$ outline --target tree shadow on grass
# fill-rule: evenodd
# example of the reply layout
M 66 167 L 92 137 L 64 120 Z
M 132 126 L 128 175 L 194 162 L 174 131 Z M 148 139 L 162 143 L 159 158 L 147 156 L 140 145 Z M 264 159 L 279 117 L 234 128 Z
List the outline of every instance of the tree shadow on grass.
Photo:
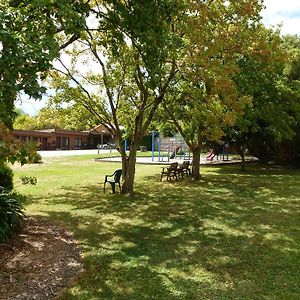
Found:
M 224 172 L 211 169 L 205 176 L 204 180 L 198 183 L 185 180 L 174 182 L 156 182 L 157 178 L 143 178 L 136 184 L 137 193 L 132 199 L 118 194 L 104 194 L 95 186 L 78 187 L 64 190 L 57 195 L 52 195 L 46 200 L 48 205 L 44 211 L 52 220 L 59 220 L 71 229 L 84 247 L 85 255 L 85 271 L 73 288 L 63 296 L 68 299 L 224 299 L 298 298 L 300 292 L 297 281 L 299 277 L 299 215 L 297 194 L 285 194 L 281 175 L 268 174 L 264 177 L 257 176 L 256 172 L 245 175 L 230 171 Z M 299 178 L 291 176 L 289 184 L 296 185 Z

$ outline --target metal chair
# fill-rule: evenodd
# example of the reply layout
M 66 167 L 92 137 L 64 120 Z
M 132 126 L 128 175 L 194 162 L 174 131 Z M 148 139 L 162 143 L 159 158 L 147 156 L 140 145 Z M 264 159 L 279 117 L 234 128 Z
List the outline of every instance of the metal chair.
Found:
M 105 175 L 104 188 L 104 192 L 105 194 L 105 190 L 106 184 L 107 182 L 111 184 L 112 192 L 114 195 L 115 191 L 115 187 L 117 183 L 119 187 L 120 192 L 121 191 L 120 178 L 121 180 L 122 173 L 122 169 L 118 169 L 111 175 Z

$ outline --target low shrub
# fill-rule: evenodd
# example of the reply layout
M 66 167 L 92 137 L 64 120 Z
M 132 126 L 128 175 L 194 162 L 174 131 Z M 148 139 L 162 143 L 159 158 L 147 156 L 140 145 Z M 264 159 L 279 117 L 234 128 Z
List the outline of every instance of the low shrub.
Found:
M 2 187 L 6 189 L 12 190 L 13 188 L 13 173 L 11 169 L 4 163 L 0 163 L 0 187 Z
M 23 185 L 28 185 L 26 184 L 35 185 L 37 184 L 37 179 L 36 177 L 28 176 L 21 176 L 20 178 L 22 182 Z
M 7 237 L 7 236 L 16 232 L 20 229 L 21 223 L 25 215 L 23 209 L 23 204 L 26 199 L 25 196 L 11 190 L 5 189 L 0 186 L 0 242 L 4 241 Z
M 40 154 L 36 152 L 36 153 L 33 154 L 30 160 L 30 163 L 40 163 L 42 162 L 42 158 Z

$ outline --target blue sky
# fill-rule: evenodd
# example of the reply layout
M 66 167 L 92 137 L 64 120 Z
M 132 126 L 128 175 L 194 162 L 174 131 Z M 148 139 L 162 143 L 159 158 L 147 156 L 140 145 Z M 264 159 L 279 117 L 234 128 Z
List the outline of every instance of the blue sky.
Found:
M 296 34 L 300 35 L 300 0 L 265 0 L 264 2 L 266 9 L 262 12 L 263 20 L 264 24 L 268 27 L 274 25 L 282 24 L 281 30 L 282 34 Z
M 268 27 L 272 27 L 281 24 L 281 30 L 282 34 L 296 34 L 300 35 L 300 0 L 264 0 L 264 2 L 266 9 L 262 11 L 263 23 Z M 25 113 L 33 115 L 37 114 L 40 109 L 44 106 L 46 101 L 47 96 L 40 100 L 35 101 L 23 96 L 22 99 L 22 104 L 19 100 L 17 103 L 17 107 L 21 107 Z

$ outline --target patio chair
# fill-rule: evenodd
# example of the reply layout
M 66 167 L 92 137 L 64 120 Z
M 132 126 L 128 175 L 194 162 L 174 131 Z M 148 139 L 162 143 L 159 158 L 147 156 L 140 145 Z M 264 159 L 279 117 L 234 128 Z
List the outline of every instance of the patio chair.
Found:
M 177 169 L 177 172 L 179 176 L 180 174 L 183 179 L 184 175 L 186 175 L 188 177 L 192 176 L 191 175 L 190 165 L 190 161 L 189 160 L 185 160 Z
M 172 164 L 168 167 L 164 167 L 162 168 L 160 181 L 162 181 L 163 176 L 166 176 L 167 178 L 167 180 L 171 180 L 171 178 L 176 178 L 177 181 L 177 177 L 178 171 L 177 173 L 178 162 L 173 162 L 175 163 L 170 163 Z
M 117 183 L 119 187 L 120 192 L 121 191 L 120 178 L 121 180 L 122 173 L 122 169 L 118 169 L 111 175 L 105 175 L 104 188 L 104 194 L 105 192 L 106 182 L 110 183 L 112 190 L 113 195 L 115 192 L 115 187 Z

